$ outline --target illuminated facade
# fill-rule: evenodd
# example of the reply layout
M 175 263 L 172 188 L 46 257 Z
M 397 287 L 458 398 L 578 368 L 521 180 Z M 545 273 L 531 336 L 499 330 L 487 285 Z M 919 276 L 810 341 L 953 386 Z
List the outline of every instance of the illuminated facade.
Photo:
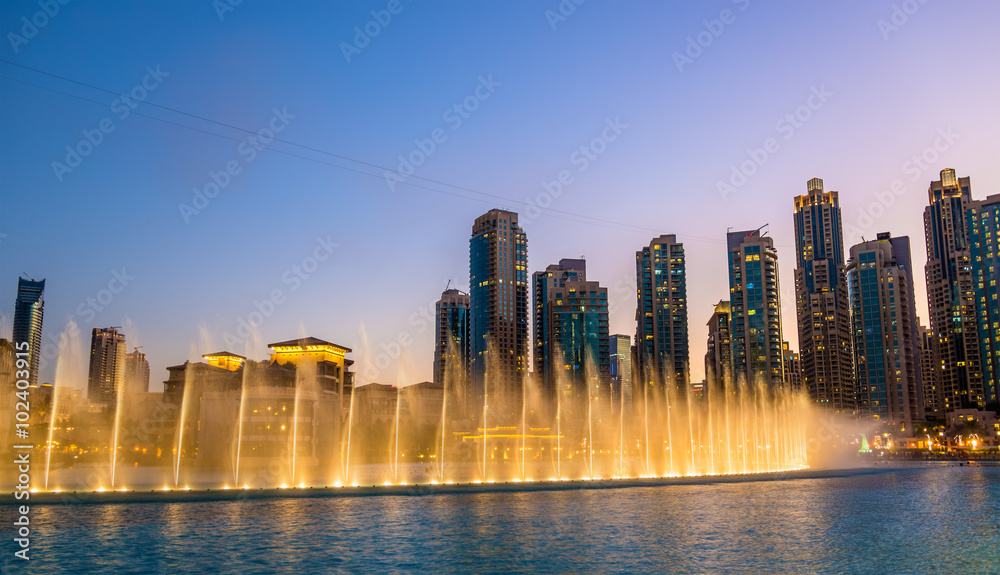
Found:
M 610 371 L 612 398 L 615 406 L 623 409 L 625 413 L 631 413 L 633 401 L 633 376 L 631 336 L 627 335 L 616 334 L 609 336 L 610 366 Z M 623 401 L 623 405 L 618 403 Z
M 435 305 L 435 345 L 433 369 L 433 383 L 444 384 L 447 377 L 457 383 L 463 386 L 468 377 L 470 313 L 469 315 L 470 299 L 469 295 L 456 289 L 448 289 L 442 293 L 441 299 Z
M 212 366 L 228 370 L 229 371 L 235 371 L 242 367 L 247 358 L 227 351 L 221 351 L 215 353 L 203 355 L 205 362 Z
M 949 168 L 941 171 L 941 180 L 931 182 L 929 189 L 929 204 L 924 211 L 924 220 L 927 254 L 925 274 L 931 328 L 937 340 L 937 349 L 943 369 L 940 374 L 942 409 L 945 413 L 959 409 L 983 409 L 986 405 L 978 334 L 979 328 L 976 313 L 975 286 L 967 220 L 967 212 L 972 204 L 970 178 L 957 178 L 954 170 Z
M 937 339 L 929 328 L 923 325 L 918 325 L 918 343 L 920 358 L 920 373 L 924 408 L 926 417 L 942 417 L 944 413 L 941 407 L 943 403 L 943 397 L 940 382 L 940 375 L 943 369 L 937 350 Z
M 470 244 L 470 368 L 469 409 L 481 411 L 486 395 L 494 413 L 505 419 L 515 418 L 519 412 L 523 381 L 527 374 L 529 349 L 528 328 L 527 240 L 524 230 L 518 225 L 517 214 L 509 211 L 494 209 L 479 217 L 474 222 Z
M 149 379 L 150 373 L 149 364 L 144 353 L 140 352 L 136 348 L 133 352 L 126 354 L 125 369 L 125 384 L 127 389 L 133 392 L 148 393 L 149 389 Z
M 782 345 L 784 359 L 785 379 L 784 377 L 785 384 L 788 388 L 796 392 L 802 390 L 803 386 L 803 379 L 801 369 L 801 363 L 799 353 L 790 348 L 790 344 L 786 341 Z
M 803 383 L 813 401 L 838 413 L 853 415 L 856 411 L 856 394 L 851 343 L 850 315 L 845 278 L 844 250 L 839 195 L 836 191 L 824 192 L 822 179 L 814 178 L 807 183 L 807 194 L 794 197 L 795 213 L 796 262 L 795 279 L 797 319 L 800 357 Z
M 734 380 L 776 386 L 783 385 L 784 378 L 777 253 L 770 237 L 762 236 L 759 230 L 728 232 L 727 237 L 729 265 L 733 375 Z
M 686 263 L 683 244 L 678 242 L 675 235 L 669 234 L 654 239 L 649 245 L 636 252 L 637 306 L 637 329 L 635 342 L 637 359 L 636 372 L 647 386 L 655 381 L 674 386 L 681 398 L 688 395 L 690 378 L 686 281 Z
M 123 388 L 125 379 L 126 344 L 124 334 L 119 334 L 116 328 L 93 328 L 92 334 L 87 397 L 90 402 L 104 405 L 111 409 L 116 406 L 119 391 Z
M 729 301 L 723 300 L 717 304 L 708 324 L 709 329 L 705 362 L 706 382 L 713 385 L 723 385 L 727 378 L 731 378 L 733 369 L 732 358 L 731 317 L 731 306 Z
M 967 212 L 967 222 L 969 233 L 970 258 L 972 266 L 974 295 L 982 366 L 985 407 L 999 413 L 998 394 L 1000 390 L 1000 301 L 998 297 L 1000 278 L 1000 195 L 992 195 L 983 200 L 972 202 Z
M 353 351 L 349 348 L 313 337 L 303 338 L 268 344 L 271 350 L 270 357 L 271 363 L 283 366 L 290 364 L 297 369 L 304 366 L 315 369 L 315 376 L 321 390 L 336 392 L 341 399 L 343 409 L 349 409 L 349 403 L 354 383 L 354 374 L 349 370 L 354 360 L 346 359 L 345 355 Z
M 29 342 L 31 353 L 29 360 L 29 375 L 28 380 L 30 386 L 37 386 L 39 362 L 41 351 L 41 342 L 44 306 L 44 296 L 45 280 L 35 281 L 18 277 L 18 286 L 13 325 L 12 342 L 16 347 L 19 342 Z
M 909 258 L 909 241 L 907 237 L 891 238 L 888 233 L 880 233 L 877 240 L 859 243 L 851 248 L 847 274 L 858 391 L 858 414 L 904 433 L 912 431 L 913 423 L 924 419 L 923 396 L 919 378 L 919 360 L 915 338 L 917 334 L 912 291 L 913 287 Z
M 585 398 L 588 392 L 595 397 L 610 400 L 610 360 L 607 289 L 592 281 L 586 280 L 586 262 L 582 259 L 561 259 L 558 265 L 549 265 L 544 272 L 535 272 L 532 277 L 534 292 L 533 332 L 534 340 L 534 368 L 550 401 L 549 405 L 554 407 L 557 394 L 570 397 Z

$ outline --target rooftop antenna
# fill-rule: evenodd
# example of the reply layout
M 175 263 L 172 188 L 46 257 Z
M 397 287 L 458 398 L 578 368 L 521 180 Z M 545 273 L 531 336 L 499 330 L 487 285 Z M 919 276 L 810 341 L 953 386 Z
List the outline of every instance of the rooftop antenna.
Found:
M 35 279 L 26 273 L 23 273 L 23 275 L 27 277 L 30 281 L 36 281 Z
M 765 234 L 760 231 L 769 226 L 769 223 L 765 223 L 765 224 L 757 229 L 758 233 L 761 234 L 761 237 L 765 236 L 763 235 Z
M 451 279 L 449 279 L 446 285 L 446 290 L 444 291 L 449 291 L 447 290 L 451 287 L 450 286 Z

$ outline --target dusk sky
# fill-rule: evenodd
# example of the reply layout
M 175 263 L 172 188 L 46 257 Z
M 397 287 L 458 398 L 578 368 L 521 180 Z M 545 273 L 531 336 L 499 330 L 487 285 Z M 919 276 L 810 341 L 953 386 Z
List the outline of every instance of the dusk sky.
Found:
M 117 3 L 51 0 L 58 12 L 49 17 L 36 1 L 0 3 L 0 337 L 10 337 L 18 274 L 46 279 L 43 343 L 53 344 L 70 320 L 81 328 L 71 353 L 79 361 L 67 384 L 84 388 L 91 328 L 124 325 L 129 348 L 141 344 L 151 364 L 150 391 L 160 391 L 168 367 L 223 349 L 263 360 L 269 343 L 309 334 L 353 348 L 360 381 L 406 384 L 432 379 L 433 304 L 447 284 L 468 291 L 469 236 L 474 218 L 496 206 L 519 212 L 529 240 L 529 273 L 565 258 L 587 257 L 588 276 L 609 288 L 612 333 L 635 335 L 635 252 L 661 233 L 674 233 L 686 244 L 692 377 L 701 380 L 708 320 L 717 301 L 728 297 L 725 233 L 764 226 L 778 247 L 784 336 L 795 347 L 793 199 L 813 176 L 840 193 L 847 247 L 882 231 L 911 236 L 918 315 L 927 324 L 922 215 L 929 185 L 946 166 L 971 179 L 974 199 L 1000 193 L 1000 3 L 991 1 L 801 2 L 557 2 L 242 2 L 216 1 Z M 239 328 L 259 307 L 269 311 L 256 335 L 244 344 Z M 384 368 L 365 371 L 401 337 L 413 342 Z M 390 186 L 385 174 L 408 156 L 421 164 Z M 281 138 L 258 150 L 244 139 L 269 126 Z M 43 355 L 40 381 L 52 382 L 56 362 Z M 212 177 L 228 184 L 207 201 L 194 192 L 214 191 Z M 566 184 L 558 195 L 545 192 L 563 171 Z M 731 183 L 733 172 L 746 162 L 751 175 Z M 121 102 L 123 92 L 143 101 Z

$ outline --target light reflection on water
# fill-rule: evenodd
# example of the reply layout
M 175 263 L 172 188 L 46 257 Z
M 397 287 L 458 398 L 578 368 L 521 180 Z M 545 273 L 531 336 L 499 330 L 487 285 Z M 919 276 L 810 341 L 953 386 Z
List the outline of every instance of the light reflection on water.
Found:
M 625 572 L 716 573 L 815 572 L 1000 573 L 1000 468 L 913 469 L 822 479 L 599 490 L 394 497 L 280 499 L 157 504 L 36 506 L 32 509 L 32 559 L 29 570 L 4 558 L 4 572 L 65 573 L 307 573 L 408 572 L 502 573 L 519 572 L 571 573 Z

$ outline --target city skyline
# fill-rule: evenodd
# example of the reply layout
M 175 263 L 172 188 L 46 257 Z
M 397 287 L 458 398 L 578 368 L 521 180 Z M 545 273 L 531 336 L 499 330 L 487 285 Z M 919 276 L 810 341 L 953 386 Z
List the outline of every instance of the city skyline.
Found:
M 168 366 L 220 349 L 266 357 L 264 342 L 306 332 L 351 346 L 359 363 L 375 360 L 404 333 L 412 341 L 402 362 L 410 383 L 432 379 L 433 305 L 447 281 L 466 291 L 468 223 L 489 208 L 500 206 L 519 213 L 531 242 L 531 263 L 587 255 L 588 274 L 609 289 L 610 333 L 634 334 L 634 252 L 659 234 L 675 234 L 688 252 L 690 355 L 700 359 L 712 308 L 725 294 L 725 228 L 752 229 L 767 223 L 781 262 L 783 337 L 800 349 L 794 330 L 792 199 L 813 176 L 841 194 L 846 248 L 884 231 L 913 238 L 913 262 L 925 261 L 919 218 L 926 204 L 925 187 L 947 166 L 974 180 L 977 201 L 1000 189 L 1000 176 L 992 167 L 996 118 L 975 113 L 997 82 L 978 54 L 996 53 L 991 34 L 975 34 L 961 47 L 925 41 L 949 29 L 986 27 L 989 4 L 968 4 L 950 10 L 923 4 L 902 28 L 884 35 L 877 22 L 891 18 L 892 3 L 845 7 L 803 6 L 775 16 L 773 7 L 722 2 L 715 5 L 628 5 L 619 12 L 587 3 L 553 29 L 542 6 L 506 7 L 511 16 L 483 6 L 456 15 L 451 24 L 466 39 L 483 31 L 474 21 L 485 16 L 525 28 L 525 45 L 505 48 L 495 34 L 481 37 L 482 56 L 433 64 L 427 59 L 459 40 L 438 40 L 423 55 L 421 78 L 409 73 L 399 50 L 414 38 L 414 22 L 431 31 L 443 7 L 410 5 L 350 63 L 340 59 L 340 45 L 381 6 L 317 9 L 341 18 L 322 62 L 308 56 L 294 69 L 254 45 L 245 56 L 288 83 L 260 89 L 239 61 L 220 53 L 203 66 L 185 51 L 177 56 L 163 39 L 143 40 L 140 25 L 109 41 L 108 50 L 131 43 L 140 47 L 106 71 L 49 43 L 48 37 L 87 16 L 67 9 L 26 46 L 4 46 L 4 75 L 109 103 L 115 99 L 23 69 L 22 65 L 121 92 L 146 81 L 147 101 L 248 128 L 281 127 L 280 138 L 396 168 L 440 127 L 447 139 L 392 191 L 383 177 L 359 176 L 265 149 L 250 164 L 233 143 L 133 115 L 123 119 L 104 108 L 5 79 L 4 125 L 14 137 L 2 144 L 7 163 L 4 203 L 0 302 L 14 301 L 13 278 L 22 271 L 47 280 L 43 345 L 57 341 L 68 317 L 78 324 L 82 350 L 90 328 L 122 325 L 130 347 L 143 345 L 151 365 L 151 390 L 159 390 Z M 276 13 L 268 6 L 242 6 L 220 21 L 212 10 L 157 8 L 147 17 L 128 7 L 114 8 L 90 34 L 115 21 L 187 20 L 236 42 Z M 384 93 L 367 104 L 365 90 L 339 100 L 342 109 L 321 108 L 319 95 L 344 94 L 338 83 L 294 74 L 308 66 L 332 71 L 340 81 L 360 80 L 391 60 L 387 73 L 405 84 L 440 82 L 441 88 L 410 91 L 405 99 Z M 837 47 L 817 47 L 807 54 L 781 54 L 760 39 L 779 30 L 804 43 L 815 34 L 860 38 L 852 49 L 866 56 L 860 65 L 830 64 Z M 646 28 L 664 20 L 671 22 L 651 51 L 593 41 L 598 26 Z M 107 116 L 115 127 L 82 163 L 60 181 L 50 166 Z M 394 269 L 368 265 L 401 243 L 429 259 L 407 277 L 406 294 L 395 293 Z M 185 222 L 178 205 L 193 205 L 192 188 L 205 189 L 233 157 L 246 172 Z M 674 59 L 725 8 L 737 18 L 680 71 Z M 556 65 L 568 51 L 588 62 L 607 62 L 613 82 L 636 90 L 605 91 L 575 68 Z M 225 343 L 259 307 L 269 311 L 258 344 L 233 350 Z M 960 93 L 926 90 L 928 61 L 967 83 Z M 216 96 L 189 105 L 184 95 L 194 84 L 217 96 L 232 90 L 259 90 L 240 107 Z M 416 179 L 428 177 L 507 198 L 468 201 L 420 189 L 412 183 L 476 198 L 474 194 Z M 504 66 L 502 57 L 529 53 L 547 55 L 538 66 Z M 922 265 L 914 287 L 919 318 L 928 324 Z M 752 76 L 758 92 L 727 95 L 720 87 Z M 114 247 L 95 251 L 77 238 L 107 234 L 116 237 Z M 400 362 L 392 357 L 388 367 L 364 381 L 396 382 Z M 35 5 L 3 5 L 4 22 L 18 22 Z M 477 109 L 444 121 L 441 111 L 468 100 Z M 762 155 L 744 184 L 731 168 Z M 53 381 L 54 360 L 43 356 L 40 381 Z M 360 325 L 372 344 L 368 360 L 360 357 Z M 741 55 L 748 44 L 768 65 L 754 65 Z M 10 335 L 12 306 L 3 304 L 3 336 Z M 693 381 L 703 377 L 702 361 L 691 362 Z M 792 26 L 803 17 L 816 23 L 809 29 Z M 519 102 L 530 94 L 538 98 L 535 109 Z M 605 220 L 588 223 L 563 211 Z M 135 113 L 165 112 L 142 104 Z M 87 56 L 101 62 L 100 48 Z M 58 208 L 41 208 L 37 197 Z M 767 151 L 770 137 L 780 149 Z

